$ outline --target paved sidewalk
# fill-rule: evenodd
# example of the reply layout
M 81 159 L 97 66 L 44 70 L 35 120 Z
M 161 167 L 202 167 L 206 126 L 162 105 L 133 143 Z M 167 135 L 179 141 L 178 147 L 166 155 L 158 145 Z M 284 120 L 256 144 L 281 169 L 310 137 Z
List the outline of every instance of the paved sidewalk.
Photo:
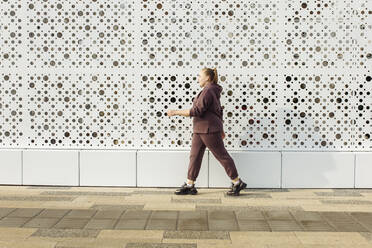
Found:
M 174 195 L 175 188 L 85 187 L 15 186 L 0 186 L 0 247 L 22 248 L 35 247 L 75 248 L 79 247 L 132 248 L 176 248 L 283 247 L 372 247 L 372 189 L 245 189 L 238 198 L 223 194 L 229 189 L 216 189 L 198 188 L 198 195 Z

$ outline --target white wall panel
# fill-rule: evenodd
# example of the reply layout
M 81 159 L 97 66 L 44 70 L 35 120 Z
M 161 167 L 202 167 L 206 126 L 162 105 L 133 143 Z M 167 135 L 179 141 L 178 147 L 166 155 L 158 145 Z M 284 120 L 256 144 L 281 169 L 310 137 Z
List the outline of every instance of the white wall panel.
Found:
M 23 153 L 23 185 L 61 185 L 78 186 L 79 184 L 78 152 L 79 151 L 59 150 L 25 150 Z
M 80 186 L 136 186 L 136 151 L 124 151 L 102 150 L 86 150 L 84 151 L 80 151 Z
M 137 151 L 137 186 L 142 187 L 180 187 L 187 179 L 190 152 L 188 151 Z M 205 151 L 198 177 L 195 182 L 196 185 L 200 187 L 208 187 L 208 155 Z
M 0 184 L 22 184 L 22 151 L 20 150 L 7 150 L 3 149 L 5 150 L 0 150 Z
M 372 152 L 359 152 L 355 153 L 355 187 L 358 188 L 372 188 Z
M 229 152 L 234 161 L 236 167 L 240 178 L 247 183 L 247 188 L 280 188 L 281 184 L 281 154 L 278 152 L 246 152 L 232 151 L 234 152 Z M 231 181 L 222 165 L 214 156 L 210 151 L 209 154 L 209 187 L 231 187 Z
M 282 157 L 282 187 L 285 188 L 354 188 L 354 154 L 347 152 L 283 152 Z

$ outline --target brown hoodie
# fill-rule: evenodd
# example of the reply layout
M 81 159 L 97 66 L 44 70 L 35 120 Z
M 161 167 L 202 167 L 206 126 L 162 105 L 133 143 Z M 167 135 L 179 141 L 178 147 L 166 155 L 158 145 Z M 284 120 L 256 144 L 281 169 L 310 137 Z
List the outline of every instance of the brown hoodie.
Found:
M 193 117 L 193 133 L 200 133 L 223 132 L 223 110 L 220 103 L 220 97 L 222 89 L 221 85 L 214 83 L 208 83 L 199 93 L 193 100 L 193 105 L 190 111 L 190 118 Z

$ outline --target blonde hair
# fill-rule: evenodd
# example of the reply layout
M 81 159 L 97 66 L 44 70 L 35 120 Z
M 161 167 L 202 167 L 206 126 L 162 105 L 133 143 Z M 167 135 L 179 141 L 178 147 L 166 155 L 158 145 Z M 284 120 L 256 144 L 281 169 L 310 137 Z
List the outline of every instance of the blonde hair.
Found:
M 209 79 L 211 79 L 212 83 L 218 83 L 218 79 L 217 68 L 203 68 L 203 71 L 207 74 L 205 75 L 209 76 Z

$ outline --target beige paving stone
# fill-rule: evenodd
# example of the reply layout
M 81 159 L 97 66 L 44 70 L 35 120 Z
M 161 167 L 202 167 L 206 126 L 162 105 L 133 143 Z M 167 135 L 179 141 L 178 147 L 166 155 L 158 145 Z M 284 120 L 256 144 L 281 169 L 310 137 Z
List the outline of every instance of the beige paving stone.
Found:
M 31 235 L 36 231 L 37 231 L 37 228 L 24 228 L 6 227 L 0 227 L 0 240 L 6 241 L 9 240 L 20 240 L 25 239 Z
M 44 202 L 38 207 L 47 208 L 65 208 L 63 209 L 69 208 L 74 209 L 78 209 L 85 208 L 83 209 L 89 208 L 94 205 L 94 203 L 88 202 L 77 202 L 71 201 L 73 202 Z
M 306 245 L 306 244 L 302 247 L 307 248 L 350 248 L 350 245 L 334 245 L 324 244 L 318 245 L 320 244 L 312 245 Z M 353 245 L 353 247 L 351 248 L 372 248 L 372 245 Z
M 171 199 L 219 199 L 222 197 L 219 195 L 207 195 L 209 194 L 201 195 L 198 194 L 194 195 L 173 195 L 172 194 Z
M 127 202 L 128 201 L 124 199 L 124 196 L 79 196 L 71 202 L 75 203 L 73 204 L 84 203 L 82 204 L 87 203 L 94 205 L 95 204 L 126 204 Z
M 306 248 L 350 248 L 350 246 L 349 244 L 342 245 L 342 244 L 333 245 L 329 244 L 304 244 L 303 247 Z M 353 245 L 351 248 L 372 248 L 372 245 L 364 245 L 358 244 L 360 245 Z
M 146 210 L 195 210 L 196 206 L 196 204 L 194 203 L 146 203 L 143 209 Z
M 96 240 L 96 238 L 86 237 L 48 237 L 40 236 L 36 237 L 32 236 L 30 237 L 29 237 L 25 240 L 34 241 L 38 241 L 38 240 L 50 242 L 54 242 L 56 243 L 64 241 L 69 241 L 78 243 L 79 242 L 91 242 L 95 240 Z
M 53 204 L 57 204 L 57 201 L 50 202 L 44 201 L 0 201 L 0 207 L 2 208 L 6 207 L 11 208 L 39 208 L 45 203 Z M 59 201 L 58 203 L 64 203 L 60 201 Z M 67 202 L 70 203 L 72 202 Z M 65 203 L 67 203 L 66 201 Z
M 212 239 L 164 239 L 163 238 L 162 243 L 180 243 L 193 244 L 197 244 L 197 248 L 232 248 L 233 246 L 232 242 L 230 240 Z M 254 248 L 254 246 L 244 244 L 244 246 L 239 246 L 242 248 Z
M 114 238 L 116 239 L 79 239 L 60 241 L 58 242 L 56 248 L 60 247 L 79 248 L 103 248 L 101 247 L 108 248 L 124 248 L 127 243 L 127 240 L 123 239 L 123 240 Z
M 162 238 L 162 243 L 183 243 L 192 244 L 196 244 L 198 239 L 172 239 L 164 238 L 163 240 Z
M 329 188 L 288 188 L 289 192 L 333 192 L 333 189 Z
M 340 204 L 325 204 L 317 205 L 319 204 L 314 205 L 308 204 L 310 205 L 302 205 L 302 208 L 306 211 L 350 211 L 354 211 L 359 212 L 357 211 L 366 212 L 371 212 L 372 209 L 370 205 L 360 205 Z
M 46 241 L 40 240 L 27 240 L 7 241 L 1 241 L 0 239 L 0 248 L 44 248 L 54 248 L 57 243 L 57 242 Z
M 258 199 L 256 200 L 251 200 L 250 202 L 246 203 L 251 206 L 263 206 L 267 205 L 274 206 L 280 206 L 285 205 L 290 206 L 309 205 L 322 205 L 322 203 L 318 200 L 295 200 L 275 199 Z
M 232 247 L 235 248 L 240 248 L 244 247 L 253 248 L 304 248 L 304 245 L 302 244 L 281 244 L 283 243 L 275 244 L 253 244 L 255 245 L 245 243 L 243 242 L 236 242 L 232 244 Z
M 4 191 L 0 191 L 0 196 L 38 196 L 40 195 L 40 191 L 35 191 L 37 192 L 26 190 L 19 190 L 11 189 L 13 190 Z
M 162 243 L 192 243 L 197 244 L 198 247 L 203 244 L 204 245 L 208 244 L 211 245 L 230 245 L 232 244 L 231 240 L 221 239 L 172 239 L 164 238 L 162 241 Z
M 304 244 L 313 244 L 346 245 L 368 245 L 369 243 L 366 239 L 357 232 L 297 232 L 295 231 L 294 233 L 299 240 Z
M 153 242 L 159 242 L 162 240 L 164 231 L 162 230 L 103 230 L 98 234 L 97 239 L 115 239 L 136 240 L 145 240 Z
M 129 201 L 133 200 L 137 201 L 139 200 L 147 202 L 154 201 L 163 201 L 170 202 L 173 195 L 165 195 L 159 194 L 155 195 L 149 194 L 133 194 L 135 195 L 126 196 L 122 197 L 127 201 Z
M 306 198 L 319 197 L 311 191 L 306 191 L 302 192 L 301 191 L 297 192 L 272 192 L 268 193 L 272 198 L 279 199 L 290 197 L 301 197 Z
M 295 232 L 259 232 L 251 231 L 253 232 L 237 231 L 231 231 L 230 234 L 231 239 L 233 244 L 236 243 L 245 243 L 245 242 L 251 245 L 259 245 L 280 244 L 301 244 L 300 240 L 297 237 L 294 233 Z

